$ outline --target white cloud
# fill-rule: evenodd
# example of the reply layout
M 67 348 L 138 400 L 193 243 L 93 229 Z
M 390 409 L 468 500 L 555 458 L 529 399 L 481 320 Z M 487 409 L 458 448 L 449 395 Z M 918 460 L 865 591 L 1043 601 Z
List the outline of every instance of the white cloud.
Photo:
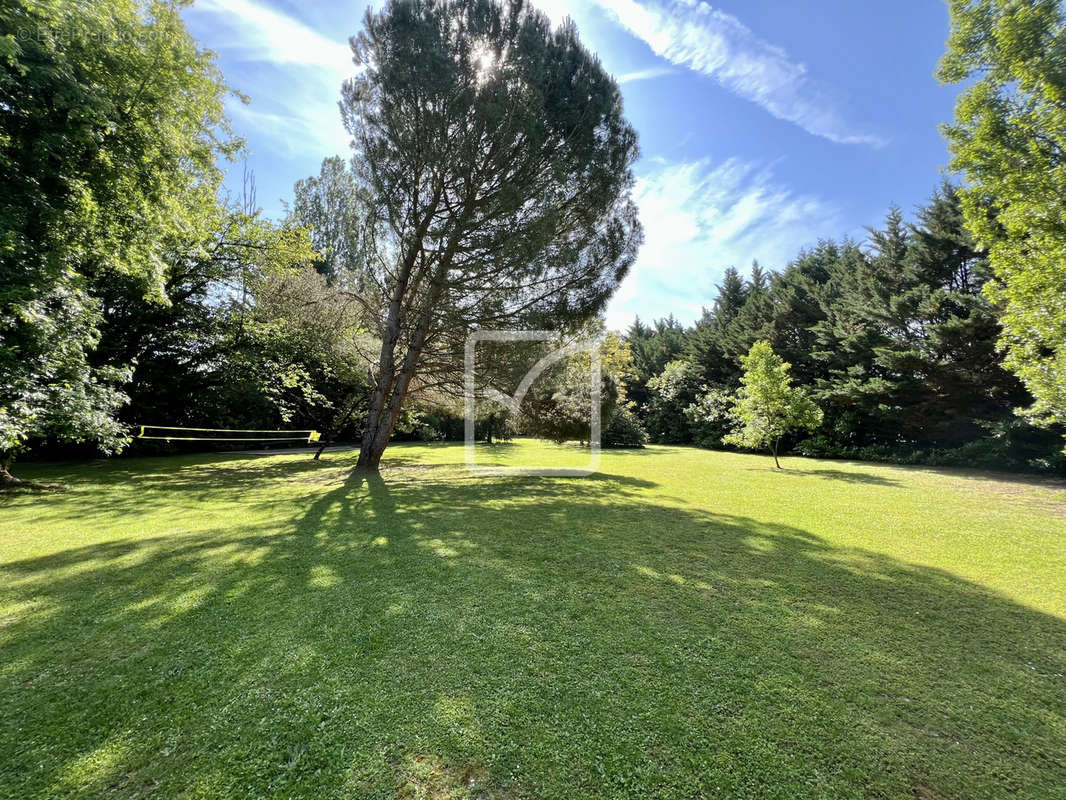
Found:
M 230 103 L 229 107 L 237 132 L 264 143 L 265 147 L 286 158 L 312 157 L 319 158 L 347 152 L 349 138 L 343 126 L 337 105 L 343 80 L 357 72 L 345 37 L 331 38 L 294 18 L 269 7 L 264 0 L 201 0 L 187 12 L 191 19 L 210 32 L 206 43 L 238 63 L 241 76 L 238 85 L 250 98 L 251 104 Z
M 351 139 L 335 115 L 326 114 L 329 109 L 311 109 L 301 114 L 280 114 L 261 111 L 237 101 L 227 103 L 227 109 L 237 131 L 267 133 L 273 151 L 286 158 L 301 158 L 309 154 L 318 157 L 347 154 Z
M 732 265 L 745 272 L 755 258 L 766 268 L 783 269 L 802 247 L 815 244 L 819 238 L 833 235 L 841 228 L 838 209 L 817 197 L 798 195 L 777 183 L 768 168 L 734 159 L 715 164 L 707 159 L 688 162 L 670 162 L 658 158 L 647 163 L 636 181 L 635 197 L 646 237 L 637 261 L 608 309 L 608 324 L 615 329 L 627 326 L 636 314 L 647 320 L 672 314 L 689 323 L 698 317 L 703 306 L 710 305 L 725 268 Z
M 677 73 L 673 68 L 659 66 L 631 72 L 625 73 L 617 77 L 618 84 L 623 84 L 671 75 Z
M 574 7 L 576 4 L 575 0 L 533 0 L 532 7 L 546 15 L 553 26 L 558 26 L 565 18 L 573 16 Z
M 696 0 L 667 0 L 664 5 L 657 0 L 593 0 L 613 15 L 622 26 L 649 45 L 653 52 L 671 62 L 711 77 L 728 90 L 761 106 L 775 117 L 795 124 L 812 134 L 843 144 L 885 145 L 886 140 L 874 134 L 860 130 L 845 120 L 823 90 L 810 78 L 804 65 L 791 60 L 783 49 L 761 39 L 737 18 Z
M 226 26 L 232 34 L 232 49 L 238 57 L 255 61 L 268 61 L 276 64 L 301 65 L 324 68 L 341 77 L 352 69 L 351 51 L 344 40 L 338 41 L 327 37 L 291 17 L 253 0 L 199 0 L 194 9 L 212 16 L 216 22 Z

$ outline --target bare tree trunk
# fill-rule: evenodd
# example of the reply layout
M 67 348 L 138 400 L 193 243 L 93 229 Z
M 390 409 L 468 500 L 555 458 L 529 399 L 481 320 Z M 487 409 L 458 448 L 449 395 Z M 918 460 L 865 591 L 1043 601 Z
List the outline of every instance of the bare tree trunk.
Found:
M 2 451 L 0 454 L 0 488 L 8 487 L 20 484 L 23 482 L 11 474 L 10 469 L 14 459 L 14 454 L 9 451 Z
M 378 472 L 381 458 L 387 446 L 400 415 L 411 381 L 414 377 L 436 306 L 444 291 L 447 274 L 459 240 L 453 235 L 430 276 L 430 289 L 426 302 L 408 339 L 406 353 L 398 371 L 395 366 L 395 352 L 401 329 L 401 313 L 410 279 L 430 223 L 443 191 L 440 185 L 427 215 L 415 236 L 416 247 L 411 250 L 401 272 L 391 299 L 382 344 L 379 372 L 368 415 L 356 469 L 372 473 Z M 469 197 L 457 226 L 461 227 L 471 210 Z M 427 273 L 420 271 L 415 280 L 415 287 Z
M 411 381 L 414 377 L 437 302 L 442 295 L 450 257 L 447 253 L 434 274 L 428 299 L 408 340 L 408 346 L 399 370 L 395 372 L 395 347 L 399 337 L 399 313 L 395 315 L 395 330 L 386 329 L 391 343 L 387 354 L 384 341 L 382 349 L 382 364 L 388 366 L 389 372 L 381 368 L 365 428 L 356 469 L 371 472 L 377 472 L 382 454 L 387 446 L 400 415 Z M 390 307 L 389 323 L 394 322 L 394 316 Z M 401 295 L 396 295 L 397 300 L 402 299 Z
M 782 469 L 778 459 L 778 440 L 775 439 L 772 443 L 772 452 L 775 463 L 775 469 Z
M 398 374 L 386 375 L 384 371 L 380 372 L 371 407 L 363 433 L 356 469 L 369 472 L 377 472 L 382 455 L 387 446 L 400 415 L 409 384 L 414 375 L 424 338 L 424 330 L 420 322 L 413 335 L 407 352 Z M 392 365 L 394 357 L 391 353 L 388 360 Z
M 334 440 L 337 434 L 348 420 L 354 412 L 358 402 L 358 394 L 354 394 L 351 398 L 344 413 L 338 417 L 334 419 L 329 430 L 327 431 L 314 455 L 313 460 L 319 460 L 321 454 Z
M 379 413 L 368 415 L 367 425 L 364 430 L 361 448 L 356 468 L 368 472 L 378 472 L 381 458 L 387 446 L 400 415 L 407 392 L 416 370 L 432 310 L 432 301 L 413 332 L 402 366 L 391 387 L 391 392 L 381 391 L 382 402 L 387 399 L 388 403 Z M 379 377 L 379 384 L 384 382 Z
M 398 284 L 391 301 L 381 346 L 377 377 L 369 404 L 366 423 L 364 427 L 357 469 L 377 472 L 381 453 L 373 454 L 379 435 L 390 394 L 395 384 L 395 351 L 400 333 L 400 313 L 406 280 Z
M 379 374 L 363 431 L 356 469 L 368 472 L 378 472 L 381 457 L 387 444 L 399 412 L 393 418 L 391 411 L 396 399 L 396 393 L 399 388 L 400 381 L 391 371 L 388 375 L 382 370 Z
M 378 367 L 378 374 L 370 400 L 356 469 L 377 473 L 380 459 L 399 413 L 385 426 L 385 416 L 392 404 L 398 383 L 395 365 L 396 347 L 400 337 L 404 302 L 424 240 L 443 193 L 443 185 L 437 185 L 434 196 L 415 231 L 396 277 L 396 283 L 391 295 L 382 338 Z
M 386 432 L 382 419 L 369 420 L 363 432 L 359 456 L 357 461 L 356 470 L 375 473 L 379 471 L 379 464 L 391 433 L 392 425 L 388 426 L 389 430 Z

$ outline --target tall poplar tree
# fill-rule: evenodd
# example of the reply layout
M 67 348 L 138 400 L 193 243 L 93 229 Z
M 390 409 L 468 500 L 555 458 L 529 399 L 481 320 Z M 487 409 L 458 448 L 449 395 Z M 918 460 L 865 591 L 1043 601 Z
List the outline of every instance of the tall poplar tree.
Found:
M 360 278 L 363 261 L 359 185 L 341 157 L 333 156 L 323 160 L 319 174 L 297 181 L 294 187 L 294 198 L 291 210 L 291 220 L 308 229 L 314 247 L 320 257 L 315 267 L 331 284 L 339 282 L 357 289 L 364 289 Z

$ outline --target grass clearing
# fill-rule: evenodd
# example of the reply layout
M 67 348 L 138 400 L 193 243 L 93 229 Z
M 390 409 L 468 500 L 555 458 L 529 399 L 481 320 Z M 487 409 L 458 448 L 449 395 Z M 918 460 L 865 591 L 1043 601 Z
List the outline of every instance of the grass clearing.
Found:
M 0 797 L 436 797 L 1062 798 L 1066 772 L 1066 490 L 1053 483 L 973 473 L 788 458 L 777 474 L 769 458 L 668 447 L 604 452 L 600 474 L 590 478 L 474 478 L 463 471 L 461 445 L 393 445 L 379 479 L 353 476 L 354 452 L 308 457 L 197 456 L 103 461 L 87 465 L 22 465 L 21 476 L 68 486 L 61 494 L 13 494 L 0 500 Z M 521 441 L 484 453 L 502 463 L 574 465 L 575 450 Z

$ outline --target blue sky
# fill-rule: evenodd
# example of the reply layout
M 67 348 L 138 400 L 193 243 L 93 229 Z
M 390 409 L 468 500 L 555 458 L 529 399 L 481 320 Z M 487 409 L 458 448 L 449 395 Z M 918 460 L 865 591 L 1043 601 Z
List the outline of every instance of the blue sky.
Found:
M 948 155 L 936 126 L 951 117 L 955 88 L 939 86 L 932 74 L 947 37 L 947 7 L 936 0 L 717 0 L 712 4 L 691 0 L 545 0 L 534 4 L 556 21 L 572 15 L 583 39 L 621 83 L 627 115 L 641 136 L 636 195 L 647 237 L 636 265 L 609 307 L 611 327 L 625 327 L 637 313 L 646 320 L 671 314 L 689 323 L 710 303 L 726 266 L 746 269 L 753 258 L 770 268 L 782 269 L 799 250 L 823 237 L 864 237 L 866 225 L 879 223 L 892 202 L 910 212 L 927 198 L 940 179 Z M 346 38 L 359 30 L 367 3 L 355 1 L 199 0 L 185 15 L 190 31 L 215 53 L 230 85 L 251 97 L 248 105 L 233 100 L 229 109 L 236 131 L 246 139 L 261 205 L 269 215 L 279 216 L 296 180 L 316 172 L 323 157 L 349 152 L 337 106 L 340 82 L 354 70 Z M 241 167 L 232 168 L 229 186 L 239 192 Z

